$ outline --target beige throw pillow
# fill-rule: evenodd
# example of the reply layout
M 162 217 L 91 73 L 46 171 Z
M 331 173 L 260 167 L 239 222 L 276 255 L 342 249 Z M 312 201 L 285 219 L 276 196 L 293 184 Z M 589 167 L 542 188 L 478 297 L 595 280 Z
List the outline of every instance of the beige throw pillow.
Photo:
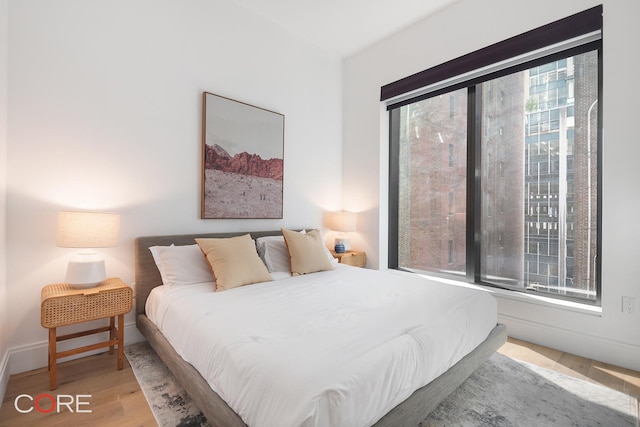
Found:
M 205 238 L 195 239 L 200 248 L 206 257 L 216 280 L 216 291 L 222 291 L 245 285 L 261 282 L 271 281 L 272 279 L 265 265 L 258 256 L 254 242 L 249 234 L 230 238 Z
M 322 239 L 318 230 L 313 230 L 304 234 L 290 230 L 282 229 L 282 231 L 289 254 L 292 276 L 327 270 L 332 270 L 333 266 L 325 253 Z

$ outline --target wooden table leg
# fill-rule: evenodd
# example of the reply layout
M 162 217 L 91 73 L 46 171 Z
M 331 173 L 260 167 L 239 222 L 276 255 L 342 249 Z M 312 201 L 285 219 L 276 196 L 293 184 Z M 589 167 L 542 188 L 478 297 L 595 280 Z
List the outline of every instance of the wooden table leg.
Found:
M 56 335 L 56 328 L 49 328 L 49 354 L 48 358 L 49 360 L 48 365 L 50 377 L 50 390 L 56 389 L 56 355 L 57 349 L 56 342 L 57 344 Z
M 110 320 L 110 326 L 109 339 L 113 341 L 116 337 L 115 330 L 115 317 L 111 315 Z M 114 346 L 112 345 L 110 346 L 109 347 L 109 354 L 113 354 L 114 352 Z
M 118 317 L 118 326 L 117 330 L 118 338 L 118 370 L 123 370 L 124 350 L 124 314 L 120 314 Z

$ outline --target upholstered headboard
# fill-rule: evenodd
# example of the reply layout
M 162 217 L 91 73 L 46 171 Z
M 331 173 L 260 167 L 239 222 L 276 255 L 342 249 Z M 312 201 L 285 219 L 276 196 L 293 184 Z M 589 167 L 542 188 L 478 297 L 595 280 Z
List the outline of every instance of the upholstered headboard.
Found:
M 179 235 L 149 236 L 136 238 L 135 245 L 135 284 L 136 316 L 145 313 L 145 304 L 150 292 L 153 288 L 162 284 L 161 277 L 149 248 L 153 246 L 184 245 L 188 245 L 195 244 L 195 238 L 223 238 L 232 237 L 249 233 L 253 239 L 264 236 L 277 235 L 282 235 L 281 230 L 275 231 L 243 232 L 213 233 L 203 233 Z

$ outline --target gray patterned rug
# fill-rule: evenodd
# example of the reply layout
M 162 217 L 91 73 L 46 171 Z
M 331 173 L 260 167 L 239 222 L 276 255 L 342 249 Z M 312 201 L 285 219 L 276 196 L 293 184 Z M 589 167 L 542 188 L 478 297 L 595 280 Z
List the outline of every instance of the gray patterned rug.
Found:
M 496 353 L 421 423 L 421 427 L 508 427 L 569 426 L 638 427 L 638 404 L 635 398 L 622 393 L 523 362 L 518 361 Z M 206 419 L 147 343 L 143 342 L 125 346 L 125 353 L 160 427 L 182 427 L 209 426 Z

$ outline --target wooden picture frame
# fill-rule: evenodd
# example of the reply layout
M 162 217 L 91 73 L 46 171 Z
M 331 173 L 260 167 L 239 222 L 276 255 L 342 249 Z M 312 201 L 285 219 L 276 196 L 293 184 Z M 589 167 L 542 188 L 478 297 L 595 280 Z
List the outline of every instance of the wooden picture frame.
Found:
M 201 219 L 243 218 L 250 219 L 281 219 L 283 214 L 284 130 L 284 115 L 265 109 L 207 92 L 203 92 L 203 122 L 202 143 L 203 149 L 201 215 Z

